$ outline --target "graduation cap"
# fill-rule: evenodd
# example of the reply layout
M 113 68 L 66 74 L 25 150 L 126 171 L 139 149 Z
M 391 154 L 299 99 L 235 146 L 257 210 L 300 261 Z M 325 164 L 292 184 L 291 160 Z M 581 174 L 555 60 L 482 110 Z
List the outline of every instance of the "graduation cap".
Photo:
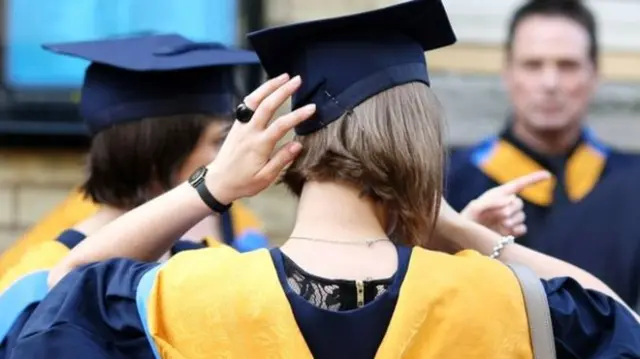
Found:
M 147 117 L 166 116 L 188 113 L 198 113 L 216 115 L 232 114 L 235 98 L 235 91 L 232 69 L 234 65 L 255 64 L 260 63 L 254 52 L 228 48 L 220 44 L 194 42 L 176 34 L 162 34 L 108 39 L 104 40 L 43 45 L 44 49 L 60 54 L 87 60 L 91 62 L 85 73 L 80 104 L 80 112 L 92 134 L 116 124 Z
M 293 97 L 292 110 L 314 102 L 317 106 L 315 115 L 296 127 L 296 133 L 302 135 L 311 133 L 324 127 L 367 99 L 389 88 L 410 82 L 418 81 L 429 85 L 424 52 L 453 44 L 456 38 L 441 0 L 415 0 L 376 10 L 353 15 L 301 23 L 262 30 L 248 34 L 248 38 L 268 75 L 274 77 L 284 73 L 301 76 L 303 81 L 301 87 Z

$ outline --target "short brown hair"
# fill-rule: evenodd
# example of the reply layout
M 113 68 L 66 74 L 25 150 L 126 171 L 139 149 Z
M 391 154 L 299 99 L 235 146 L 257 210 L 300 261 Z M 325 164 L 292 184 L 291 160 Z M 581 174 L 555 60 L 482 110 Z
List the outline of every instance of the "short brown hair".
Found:
M 573 21 L 582 27 L 587 34 L 590 42 L 588 53 L 589 58 L 594 65 L 598 66 L 599 46 L 597 35 L 597 22 L 591 10 L 584 4 L 582 0 L 527 0 L 514 12 L 508 26 L 508 30 L 507 39 L 505 45 L 507 57 L 510 57 L 517 28 L 523 21 L 532 16 L 539 16 L 562 17 Z
M 426 85 L 417 82 L 397 86 L 371 97 L 322 130 L 296 139 L 303 144 L 303 151 L 285 173 L 282 180 L 294 194 L 299 196 L 306 181 L 331 181 L 347 183 L 362 189 L 363 194 L 383 203 L 390 215 L 397 216 L 398 220 L 392 238 L 400 243 L 425 246 L 435 222 L 439 208 L 443 184 L 444 150 L 442 136 L 442 111 L 436 97 Z
M 88 159 L 89 175 L 82 188 L 86 195 L 96 203 L 127 209 L 136 207 L 152 199 L 154 194 L 153 188 L 159 186 L 166 191 L 173 186 L 176 172 L 194 149 L 205 129 L 215 118 L 211 116 L 190 114 L 164 117 L 148 118 L 117 125 L 100 132 L 93 138 Z

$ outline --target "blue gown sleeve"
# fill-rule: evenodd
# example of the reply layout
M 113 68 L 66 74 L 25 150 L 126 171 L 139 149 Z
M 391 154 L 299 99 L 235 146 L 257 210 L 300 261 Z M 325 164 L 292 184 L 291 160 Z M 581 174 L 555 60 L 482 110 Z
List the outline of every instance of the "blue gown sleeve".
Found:
M 235 238 L 233 242 L 233 248 L 242 253 L 248 252 L 256 250 L 265 248 L 269 248 L 269 241 L 266 235 L 256 230 L 247 230 L 240 235 Z
M 573 278 L 555 278 L 547 281 L 542 281 L 548 298 L 556 346 L 557 357 L 563 359 L 579 359 L 596 358 L 600 359 L 615 358 L 640 358 L 640 325 L 629 311 L 615 300 L 608 296 L 599 292 L 582 288 Z
M 12 325 L 8 332 L 0 344 L 0 359 L 4 359 L 9 358 L 11 352 L 14 347 L 20 333 L 33 312 L 38 304 L 34 303 L 25 309 L 19 316 Z
M 85 358 L 152 358 L 152 350 L 149 346 L 136 307 L 136 289 L 139 281 L 143 274 L 158 265 L 157 263 L 145 263 L 124 259 L 114 259 L 109 261 L 92 264 L 73 271 L 57 284 L 37 307 L 21 332 L 9 358 L 16 359 L 54 358 L 58 359 Z

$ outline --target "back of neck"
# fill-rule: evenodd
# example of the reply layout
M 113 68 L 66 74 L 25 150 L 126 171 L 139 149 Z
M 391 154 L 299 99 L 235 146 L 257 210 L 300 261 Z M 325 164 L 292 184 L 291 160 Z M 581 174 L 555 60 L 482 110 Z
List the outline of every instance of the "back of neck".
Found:
M 380 205 L 371 199 L 361 195 L 359 190 L 351 186 L 335 183 L 321 182 L 310 182 L 305 185 L 299 201 L 295 226 L 292 232 L 292 236 L 340 240 L 361 241 L 387 237 L 385 229 L 385 214 Z
M 305 184 L 299 203 L 296 222 L 291 237 L 281 248 L 295 263 L 309 273 L 324 278 L 363 280 L 367 278 L 389 278 L 397 270 L 398 262 L 396 247 L 390 242 L 383 239 L 388 238 L 385 229 L 386 215 L 380 205 L 371 199 L 360 195 L 360 191 L 351 186 L 334 183 L 323 183 L 314 182 Z M 369 247 L 366 242 L 377 239 L 381 241 Z M 303 237 L 310 240 L 296 240 L 292 237 Z M 350 242 L 350 244 L 334 242 Z

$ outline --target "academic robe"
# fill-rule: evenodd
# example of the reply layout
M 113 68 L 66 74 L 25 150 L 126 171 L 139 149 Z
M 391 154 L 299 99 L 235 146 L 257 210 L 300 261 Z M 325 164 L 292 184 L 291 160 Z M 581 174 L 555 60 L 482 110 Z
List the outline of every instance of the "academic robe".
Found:
M 21 330 L 39 303 L 49 291 L 47 283 L 48 270 L 86 237 L 83 233 L 73 230 L 66 230 L 55 241 L 42 243 L 40 247 L 35 249 L 30 253 L 41 259 L 40 268 L 22 276 L 16 280 L 4 291 L 0 293 L 0 359 L 7 358 Z M 172 255 L 185 251 L 197 249 L 203 249 L 208 247 L 205 242 L 199 243 L 191 241 L 184 240 L 176 242 L 170 251 Z
M 529 187 L 519 194 L 525 204 L 524 209 L 528 234 L 516 240 L 520 244 L 579 266 L 603 280 L 627 301 L 635 300 L 635 294 L 631 295 L 628 283 L 637 277 L 639 258 L 628 253 L 619 261 L 612 261 L 610 257 L 603 256 L 602 247 L 610 245 L 614 248 L 632 250 L 638 247 L 637 241 L 625 236 L 586 239 L 575 231 L 586 223 L 603 229 L 615 220 L 615 212 L 596 209 L 608 200 L 601 195 L 598 200 L 590 198 L 607 178 L 640 164 L 640 156 L 618 152 L 598 141 L 587 129 L 569 155 L 552 158 L 541 156 L 516 139 L 508 128 L 500 136 L 490 138 L 475 146 L 453 152 L 449 160 L 445 189 L 445 198 L 454 209 L 460 211 L 471 201 L 490 189 L 526 174 L 545 169 L 554 175 L 552 179 Z M 592 207 L 588 212 L 581 207 Z M 640 186 L 635 189 L 640 195 Z M 583 213 L 579 217 L 573 213 Z
M 97 212 L 99 207 L 84 197 L 82 193 L 76 190 L 42 222 L 5 254 L 0 261 L 4 266 L 0 278 L 0 338 L 0 359 L 5 357 L 18 333 L 35 308 L 48 291 L 46 280 L 49 270 L 67 255 L 69 251 L 85 238 L 84 234 L 71 230 L 65 230 L 61 225 L 72 226 Z M 177 241 L 170 253 L 175 254 L 181 251 L 209 247 L 220 247 L 221 243 L 242 252 L 268 247 L 268 239 L 259 229 L 260 225 L 256 218 L 248 209 L 238 202 L 220 217 L 222 236 L 221 241 L 214 238 L 205 238 L 203 244 L 186 241 Z M 55 240 L 45 239 L 45 235 L 51 235 Z
M 10 358 L 29 359 L 47 357 L 60 359 L 79 358 L 160 358 L 191 359 L 220 357 L 237 358 L 403 358 L 532 358 L 524 301 L 516 279 L 505 265 L 468 250 L 455 256 L 418 249 L 398 247 L 398 268 L 387 291 L 363 307 L 354 310 L 335 312 L 317 308 L 296 294 L 287 284 L 282 254 L 278 249 L 256 251 L 242 254 L 209 249 L 179 254 L 163 264 L 150 264 L 124 259 L 116 259 L 83 267 L 67 275 L 38 306 L 19 337 Z M 558 358 L 640 358 L 640 325 L 625 308 L 612 299 L 596 291 L 586 290 L 569 277 L 542 281 L 548 298 Z
M 631 306 L 640 312 L 640 213 L 637 208 L 640 201 L 640 166 L 635 166 L 624 171 L 620 171 L 606 178 L 583 202 L 580 206 L 571 211 L 567 211 L 551 218 L 546 229 L 548 235 L 563 240 L 549 241 L 542 249 L 543 251 L 557 253 L 567 260 L 582 268 L 587 268 L 595 275 L 609 285 Z

